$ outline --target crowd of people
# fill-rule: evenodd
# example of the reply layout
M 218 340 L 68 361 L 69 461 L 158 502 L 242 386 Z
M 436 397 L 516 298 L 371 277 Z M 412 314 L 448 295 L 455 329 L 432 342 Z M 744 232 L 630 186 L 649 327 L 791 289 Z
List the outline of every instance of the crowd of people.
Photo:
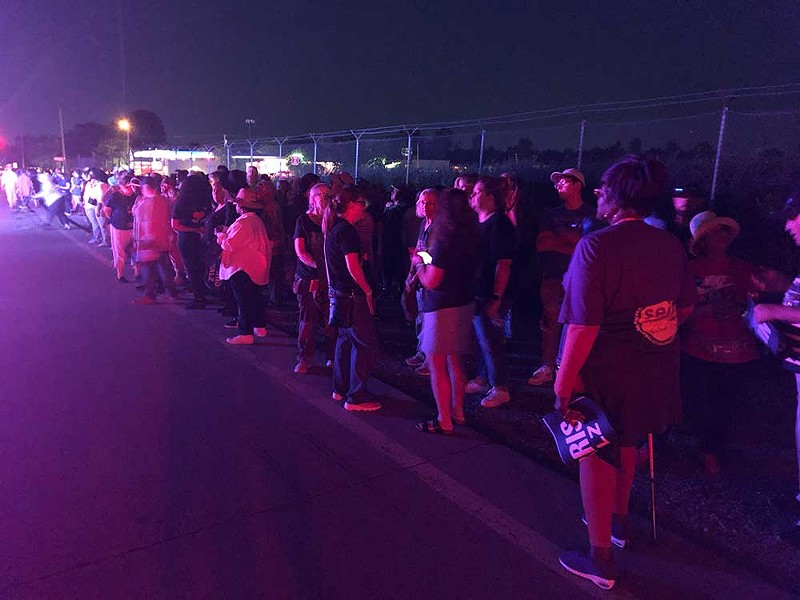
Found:
M 418 337 L 416 352 L 405 361 L 421 376 L 429 376 L 438 414 L 416 425 L 422 433 L 449 434 L 465 422 L 464 395 L 480 394 L 480 406 L 492 410 L 511 401 L 506 345 L 514 326 L 514 314 L 536 302 L 523 291 L 536 288 L 540 304 L 541 364 L 531 365 L 530 386 L 554 386 L 555 405 L 567 421 L 581 420 L 569 405 L 577 392 L 587 392 L 602 406 L 618 435 L 613 461 L 595 454 L 580 462 L 581 489 L 591 548 L 588 553 L 565 553 L 560 561 L 567 570 L 610 589 L 618 578 L 610 547 L 625 547 L 628 539 L 628 506 L 638 446 L 648 434 L 660 434 L 679 421 L 684 408 L 698 431 L 702 462 L 710 475 L 718 475 L 725 465 L 731 405 L 763 350 L 750 327 L 770 321 L 782 336 L 781 356 L 800 384 L 800 277 L 792 281 L 730 253 L 741 224 L 708 210 L 701 189 L 675 188 L 670 196 L 666 168 L 659 162 L 630 155 L 611 166 L 592 190 L 581 170 L 569 168 L 550 175 L 559 202 L 546 210 L 526 196 L 517 176 L 460 175 L 450 187 L 429 187 L 417 192 L 399 184 L 388 192 L 340 172 L 324 183 L 315 174 L 277 183 L 251 166 L 246 172 L 221 166 L 211 173 L 180 171 L 170 176 L 118 172 L 109 177 L 98 168 L 74 173 L 69 180 L 60 171 L 39 174 L 37 187 L 26 172 L 5 168 L 1 183 L 9 205 L 17 211 L 46 206 L 48 227 L 55 217 L 68 229 L 70 213 L 84 212 L 92 230 L 88 243 L 111 248 L 116 279 L 127 284 L 132 276 L 143 291 L 136 304 L 156 304 L 160 294 L 193 310 L 215 305 L 226 318 L 224 326 L 238 331 L 227 342 L 246 346 L 267 335 L 265 305 L 281 305 L 291 289 L 299 307 L 296 374 L 308 373 L 317 359 L 332 370 L 332 397 L 350 411 L 376 411 L 382 407 L 367 385 L 380 347 L 374 320 L 377 298 L 400 302 Z M 800 247 L 800 196 L 794 194 L 783 211 L 785 227 Z M 755 300 L 750 326 L 742 315 Z M 795 435 L 800 449 L 800 403 Z M 476 357 L 473 372 L 465 356 Z

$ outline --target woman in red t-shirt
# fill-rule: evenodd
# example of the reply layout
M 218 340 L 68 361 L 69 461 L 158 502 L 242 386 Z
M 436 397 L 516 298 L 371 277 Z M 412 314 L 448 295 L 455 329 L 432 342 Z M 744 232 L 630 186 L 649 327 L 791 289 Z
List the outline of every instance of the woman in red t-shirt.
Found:
M 718 216 L 709 210 L 695 216 L 690 223 L 691 239 L 689 249 L 695 257 L 689 263 L 689 269 L 696 282 L 699 300 L 692 315 L 685 324 L 681 332 L 682 368 L 682 386 L 684 401 L 699 430 L 701 457 L 708 474 L 719 474 L 727 443 L 727 433 L 732 408 L 747 371 L 741 365 L 759 359 L 757 343 L 742 317 L 747 305 L 748 295 L 756 291 L 753 282 L 754 266 L 746 261 L 729 255 L 728 249 L 740 231 L 738 223 L 732 219 Z

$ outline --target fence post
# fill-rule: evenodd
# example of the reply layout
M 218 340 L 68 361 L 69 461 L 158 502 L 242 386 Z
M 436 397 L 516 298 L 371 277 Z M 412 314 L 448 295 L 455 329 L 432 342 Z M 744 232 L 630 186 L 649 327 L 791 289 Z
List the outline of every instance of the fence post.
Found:
M 716 152 L 709 203 L 712 210 L 715 208 L 715 197 L 717 188 L 719 168 L 720 166 L 723 142 L 729 108 L 726 102 L 723 108 L 720 124 L 717 147 Z
M 283 145 L 287 140 L 287 138 L 280 139 L 276 138 L 274 138 L 275 142 L 278 144 L 279 148 L 279 160 L 283 158 Z
M 412 138 L 413 134 L 418 130 L 416 129 L 410 130 L 406 127 L 407 139 L 407 146 L 406 169 L 405 183 L 406 187 L 409 183 L 410 177 L 410 170 L 412 154 Z
M 359 156 L 360 148 L 360 137 L 364 134 L 366 130 L 361 130 L 358 134 L 355 130 L 350 130 L 352 135 L 354 135 L 355 139 L 355 163 L 354 172 L 353 176 L 356 181 L 358 180 Z
M 227 134 L 224 134 L 223 139 L 226 152 L 226 166 L 229 170 L 230 168 L 230 145 L 228 141 Z
M 578 146 L 577 167 L 578 170 L 581 170 L 582 166 L 583 151 L 584 145 L 586 122 L 587 122 L 585 118 L 582 118 L 581 120 L 579 144 Z
M 479 154 L 478 175 L 482 174 L 483 164 L 484 159 L 485 139 L 485 129 L 483 128 L 481 129 L 480 148 Z
M 317 160 L 318 140 L 322 137 L 312 133 L 310 135 L 314 145 L 313 154 L 313 166 L 312 170 L 313 174 L 317 174 Z
M 249 141 L 248 141 L 250 148 L 250 164 L 247 166 L 252 166 L 254 158 L 254 150 L 255 142 Z

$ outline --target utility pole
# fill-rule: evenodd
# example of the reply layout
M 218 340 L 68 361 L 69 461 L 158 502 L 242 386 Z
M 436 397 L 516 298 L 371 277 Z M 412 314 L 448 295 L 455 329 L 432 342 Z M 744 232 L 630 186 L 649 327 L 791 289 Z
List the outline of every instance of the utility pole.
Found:
M 67 171 L 67 163 L 65 145 L 65 140 L 63 120 L 63 114 L 61 104 L 58 107 L 60 129 L 61 141 L 61 155 L 63 159 L 62 164 L 62 170 L 65 174 Z

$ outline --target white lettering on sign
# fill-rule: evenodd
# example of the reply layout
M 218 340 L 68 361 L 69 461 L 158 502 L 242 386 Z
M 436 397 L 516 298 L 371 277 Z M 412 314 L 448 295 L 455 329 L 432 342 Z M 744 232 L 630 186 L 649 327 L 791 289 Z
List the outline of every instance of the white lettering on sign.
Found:
M 568 446 L 571 457 L 575 460 L 585 457 L 594 451 L 608 445 L 609 441 L 606 439 L 598 422 L 590 423 L 585 425 L 579 421 L 574 426 L 566 422 L 562 422 L 560 427 L 562 432 L 565 436 L 565 442 Z M 599 442 L 589 443 L 599 437 Z

